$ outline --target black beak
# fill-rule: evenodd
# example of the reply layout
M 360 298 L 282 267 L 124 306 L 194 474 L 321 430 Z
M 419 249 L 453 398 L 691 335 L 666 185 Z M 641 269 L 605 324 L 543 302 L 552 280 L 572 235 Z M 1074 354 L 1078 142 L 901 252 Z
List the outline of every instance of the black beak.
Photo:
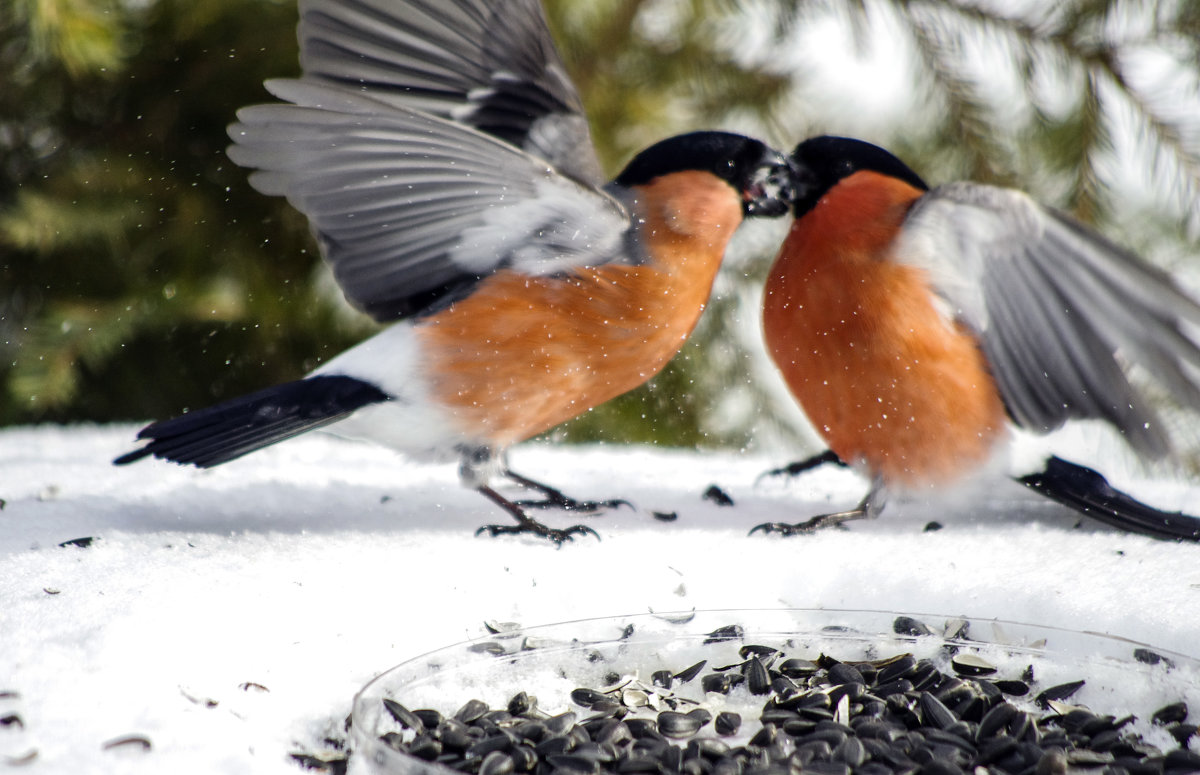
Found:
M 806 200 L 815 193 L 819 185 L 819 179 L 815 172 L 791 155 L 789 159 L 789 170 L 791 195 L 788 206 L 792 207 Z
M 743 211 L 746 216 L 769 217 L 781 217 L 789 212 L 794 196 L 794 174 L 790 160 L 785 156 L 774 151 L 770 151 L 756 170 L 743 192 Z

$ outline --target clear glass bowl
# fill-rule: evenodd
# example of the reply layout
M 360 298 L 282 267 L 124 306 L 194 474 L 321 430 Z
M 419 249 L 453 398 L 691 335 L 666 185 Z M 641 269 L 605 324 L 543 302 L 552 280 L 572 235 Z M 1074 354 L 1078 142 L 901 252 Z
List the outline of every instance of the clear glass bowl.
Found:
M 352 713 L 352 771 L 396 775 L 448 775 L 455 770 L 400 753 L 379 740 L 381 735 L 402 730 L 383 706 L 386 697 L 412 710 L 431 708 L 449 716 L 470 699 L 480 699 L 493 708 L 502 708 L 521 690 L 536 698 L 539 709 L 552 715 L 573 709 L 584 719 L 589 712 L 571 703 L 570 692 L 578 687 L 601 688 L 614 673 L 650 684 L 652 672 L 665 669 L 675 673 L 704 659 L 708 669 L 745 661 L 737 652 L 746 643 L 782 648 L 789 656 L 815 660 L 821 653 L 848 662 L 882 659 L 905 653 L 933 660 L 944 672 L 951 672 L 950 659 L 955 654 L 973 653 L 998 668 L 993 678 L 1019 679 L 1032 668 L 1033 688 L 1023 701 L 1030 703 L 1040 689 L 1082 679 L 1087 683 L 1068 701 L 1102 714 L 1138 716 L 1136 731 L 1164 749 L 1176 746 L 1161 728 L 1152 728 L 1149 717 L 1160 707 L 1179 700 L 1200 709 L 1200 660 L 1116 637 L 1013 622 L 939 615 L 857 610 L 781 609 L 695 611 L 579 620 L 510 631 L 448 646 L 402 663 L 370 681 L 355 698 Z M 745 720 L 740 734 L 747 738 L 758 729 L 757 712 L 764 700 L 739 687 L 728 695 L 699 696 L 714 713 L 722 709 L 739 710 Z M 922 622 L 933 633 L 919 636 L 897 631 L 898 616 Z M 715 641 L 710 634 L 731 625 L 741 626 L 743 636 Z M 703 695 L 696 681 L 690 691 Z

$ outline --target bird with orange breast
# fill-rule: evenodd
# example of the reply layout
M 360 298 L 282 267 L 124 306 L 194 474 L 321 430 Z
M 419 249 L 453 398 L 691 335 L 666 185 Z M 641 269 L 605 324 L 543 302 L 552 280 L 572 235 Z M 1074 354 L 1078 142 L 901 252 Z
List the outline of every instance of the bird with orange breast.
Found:
M 952 485 L 987 467 L 1010 438 L 1011 425 L 1045 434 L 1074 419 L 1100 420 L 1114 426 L 1138 454 L 1155 459 L 1169 454 L 1170 442 L 1158 414 L 1130 381 L 1126 367 L 1135 363 L 1157 379 L 1186 406 L 1200 409 L 1200 352 L 1192 327 L 1200 324 L 1200 307 L 1162 272 L 1061 213 L 1042 206 L 1017 191 L 963 181 L 931 188 L 887 150 L 858 140 L 825 136 L 801 142 L 793 154 L 796 178 L 795 220 L 766 281 L 762 319 L 768 353 L 829 451 L 772 473 L 797 473 L 824 462 L 839 462 L 862 471 L 872 483 L 858 507 L 794 524 L 768 523 L 754 529 L 792 534 L 879 514 L 890 491 L 926 491 Z M 1052 456 L 1041 470 L 1019 477 L 1022 482 L 1053 499 L 1122 528 L 1161 537 L 1200 540 L 1200 519 L 1155 509 L 1114 488 L 1095 470 Z
M 347 300 L 388 327 L 299 380 L 149 425 L 138 434 L 147 444 L 115 460 L 122 465 L 150 455 L 203 467 L 214 466 L 315 428 L 379 443 L 420 459 L 457 459 L 462 482 L 507 511 L 516 522 L 480 528 L 491 533 L 530 533 L 560 543 L 592 529 L 579 525 L 557 530 L 532 519 L 527 509 L 548 506 L 589 511 L 620 502 L 580 502 L 506 467 L 505 449 L 646 382 L 680 349 L 703 311 L 729 239 L 746 216 L 783 217 L 790 207 L 790 165 L 785 156 L 756 140 L 726 132 L 695 132 L 666 139 L 637 154 L 611 183 L 602 180 L 576 89 L 566 75 L 537 0 L 301 0 L 299 32 L 303 78 L 266 83 L 282 103 L 244 107 L 231 129 L 231 159 L 255 170 L 250 181 L 262 193 L 284 196 L 306 216 Z M 492 487 L 498 476 L 545 496 L 533 501 L 513 501 Z

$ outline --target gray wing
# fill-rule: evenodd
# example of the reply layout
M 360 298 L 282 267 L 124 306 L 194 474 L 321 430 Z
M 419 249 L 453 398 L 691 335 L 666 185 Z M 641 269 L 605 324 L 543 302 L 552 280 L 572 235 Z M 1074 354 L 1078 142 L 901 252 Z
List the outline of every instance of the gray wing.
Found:
M 547 160 L 564 174 L 594 186 L 603 182 L 579 96 L 565 69 L 548 30 L 540 0 L 300 0 L 300 60 L 306 78 L 360 88 L 374 98 L 463 122 Z
M 580 266 L 628 260 L 624 250 L 630 221 L 624 206 L 606 193 L 562 176 L 544 161 L 468 127 L 374 99 L 340 87 L 288 80 L 267 82 L 270 92 L 292 104 L 257 105 L 242 109 L 228 132 L 235 143 L 228 153 L 237 164 L 258 169 L 249 180 L 262 193 L 284 196 L 308 217 L 341 288 L 350 302 L 381 322 L 436 310 L 466 295 L 481 278 L 506 267 L 533 275 L 567 273 Z
M 971 183 L 954 183 L 933 189 L 916 204 L 905 222 L 905 236 L 897 246 L 897 259 L 924 268 L 953 315 L 977 333 L 1010 414 L 1018 424 L 1037 431 L 1050 431 L 1072 417 L 1108 420 L 1143 454 L 1162 457 L 1170 448 L 1155 412 L 1129 381 L 1125 366 L 1137 363 L 1187 405 L 1200 409 L 1196 369 L 1200 367 L 1200 349 L 1188 327 L 1200 325 L 1200 306 L 1179 290 L 1166 274 L 1062 214 L 1043 207 L 1019 192 Z

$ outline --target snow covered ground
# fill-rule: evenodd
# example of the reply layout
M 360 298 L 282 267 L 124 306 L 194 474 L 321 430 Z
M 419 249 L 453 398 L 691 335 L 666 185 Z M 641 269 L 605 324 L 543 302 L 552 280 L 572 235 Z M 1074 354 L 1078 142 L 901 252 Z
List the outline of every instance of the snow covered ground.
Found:
M 787 461 L 774 457 L 629 448 L 528 445 L 513 451 L 513 467 L 583 497 L 626 497 L 638 505 L 588 520 L 604 538 L 578 540 L 559 549 L 531 538 L 474 538 L 474 528 L 505 517 L 484 499 L 457 486 L 454 466 L 408 463 L 386 451 L 313 434 L 208 472 L 154 461 L 116 469 L 108 461 L 130 447 L 135 427 L 11 429 L 0 436 L 0 717 L 20 717 L 0 727 L 0 764 L 21 772 L 296 773 L 290 752 L 318 750 L 326 733 L 339 732 L 355 692 L 379 672 L 432 648 L 485 634 L 485 619 L 538 624 L 589 617 L 698 608 L 865 608 L 998 618 L 1108 633 L 1200 658 L 1200 547 L 1125 535 L 1085 521 L 1013 484 L 992 487 L 985 502 L 891 508 L 880 520 L 800 538 L 747 537 L 749 527 L 767 520 L 800 518 L 855 502 L 863 484 L 847 471 L 821 471 L 795 483 L 754 483 L 761 470 Z M 1178 505 L 1200 506 L 1200 487 L 1168 483 L 1154 486 Z M 714 482 L 734 497 L 734 507 L 720 507 L 700 496 Z M 91 547 L 59 547 L 59 543 L 94 536 Z M 547 521 L 562 526 L 578 520 L 550 513 Z M 675 522 L 657 520 L 653 512 L 678 512 Z M 150 742 L 108 746 L 130 736 Z M 932 518 L 944 529 L 924 531 Z

